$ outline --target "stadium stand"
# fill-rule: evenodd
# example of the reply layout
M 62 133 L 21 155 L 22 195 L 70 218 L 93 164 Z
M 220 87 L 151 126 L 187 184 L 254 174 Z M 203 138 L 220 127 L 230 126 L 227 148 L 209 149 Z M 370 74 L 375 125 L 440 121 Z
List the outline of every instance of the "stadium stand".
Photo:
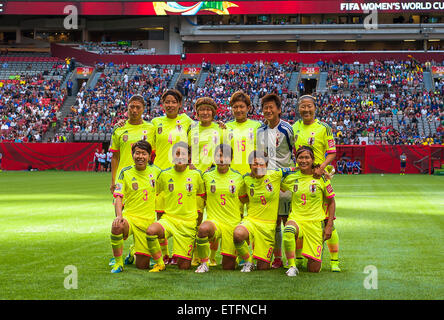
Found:
M 73 104 L 68 106 L 67 116 L 59 120 L 60 126 L 51 141 L 63 141 L 67 138 L 72 141 L 109 141 L 112 129 L 116 121 L 125 117 L 127 99 L 136 92 L 146 97 L 147 105 L 146 121 L 163 114 L 158 100 L 163 91 L 170 87 L 177 87 L 184 95 L 183 110 L 194 118 L 193 104 L 199 96 L 212 96 L 219 105 L 217 120 L 231 121 L 231 113 L 228 101 L 233 92 L 240 89 L 244 90 L 251 96 L 253 107 L 249 116 L 261 121 L 260 98 L 271 91 L 282 96 L 282 118 L 291 123 L 298 119 L 296 107 L 299 93 L 295 84 L 302 80 L 297 76 L 301 67 L 317 66 L 327 74 L 326 80 L 314 94 L 318 100 L 317 118 L 331 124 L 337 144 L 442 144 L 444 80 L 440 78 L 431 79 L 434 88 L 426 91 L 424 77 L 431 64 L 420 64 L 413 59 L 404 61 L 371 61 L 367 64 L 324 63 L 316 65 L 305 65 L 294 61 L 285 63 L 256 61 L 252 63 L 214 65 L 204 62 L 202 76 L 198 79 L 180 78 L 182 65 L 139 65 L 104 63 L 96 63 L 97 80 L 92 87 L 85 85 L 79 88 Z M 44 54 L 25 56 L 19 54 L 0 57 L 1 103 L 0 107 L 2 116 L 1 129 L 2 141 L 42 141 L 42 136 L 57 120 L 57 113 L 66 99 L 66 89 L 60 87 L 68 72 L 65 61 Z
M 67 73 L 65 62 L 57 58 L 40 55 L 25 56 L 19 55 L 9 55 L 5 57 L 0 57 L 0 105 L 1 125 L 0 129 L 2 141 L 25 142 L 41 142 L 44 134 L 50 127 L 55 126 L 57 119 L 56 115 L 67 95 L 66 89 L 61 86 L 66 77 Z
M 171 72 L 162 72 L 165 70 L 175 70 L 169 66 L 133 65 L 120 65 L 108 64 L 103 68 L 99 67 L 102 73 L 94 88 L 89 88 L 85 85 L 80 88 L 74 105 L 70 106 L 71 110 L 68 115 L 64 118 L 61 127 L 60 132 L 65 135 L 72 133 L 75 141 L 103 141 L 108 140 L 113 127 L 117 120 L 126 117 L 126 102 L 132 95 L 137 93 L 143 95 L 147 102 L 147 111 L 144 116 L 145 121 L 162 114 L 159 104 L 159 97 L 167 88 L 172 76 Z

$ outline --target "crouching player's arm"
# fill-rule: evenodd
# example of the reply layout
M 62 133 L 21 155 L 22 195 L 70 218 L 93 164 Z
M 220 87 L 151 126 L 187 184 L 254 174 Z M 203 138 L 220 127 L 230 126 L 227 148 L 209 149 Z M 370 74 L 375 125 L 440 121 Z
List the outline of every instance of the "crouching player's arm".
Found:
M 113 227 L 115 223 L 123 223 L 122 208 L 123 210 L 122 196 L 118 195 L 116 195 L 115 198 L 115 212 L 116 218 L 113 223 Z
M 120 160 L 120 155 L 119 151 L 113 151 L 113 153 L 111 161 L 111 182 L 110 189 L 111 193 L 114 193 L 116 187 L 115 180 L 116 175 Z
M 205 195 L 199 196 L 196 198 L 197 204 L 198 217 L 197 222 L 197 226 L 198 228 L 201 224 L 203 219 L 203 212 L 205 207 L 206 195 L 207 194 L 203 194 Z
M 335 195 L 332 187 L 329 180 L 325 180 L 326 182 L 325 184 L 324 195 L 326 198 L 327 207 L 327 211 L 329 214 L 328 218 L 327 223 L 324 229 L 323 240 L 325 241 L 331 238 L 333 225 L 333 220 L 335 216 L 335 210 L 336 206 L 335 199 Z

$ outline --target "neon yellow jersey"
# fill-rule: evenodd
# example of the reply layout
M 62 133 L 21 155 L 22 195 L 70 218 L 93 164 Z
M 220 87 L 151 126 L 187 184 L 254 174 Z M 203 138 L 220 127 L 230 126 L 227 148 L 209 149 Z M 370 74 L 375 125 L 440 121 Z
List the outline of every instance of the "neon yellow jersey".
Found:
M 233 149 L 233 160 L 231 165 L 232 169 L 238 171 L 243 175 L 251 171 L 248 161 L 248 157 L 251 152 L 255 150 L 257 129 L 261 126 L 261 123 L 255 120 L 247 119 L 245 122 L 239 123 L 234 120 L 227 123 L 224 138 L 224 142 L 230 145 Z
M 115 127 L 113 131 L 111 140 L 111 144 L 110 148 L 112 152 L 119 152 L 120 156 L 119 163 L 118 167 L 116 171 L 116 179 L 123 167 L 134 166 L 134 161 L 132 157 L 131 148 L 134 143 L 140 140 L 147 140 L 153 147 L 154 131 L 154 126 L 150 123 L 145 121 L 141 124 L 137 125 L 131 125 L 127 119 L 123 127 Z
M 122 212 L 123 216 L 130 216 L 134 218 L 149 220 L 155 220 L 156 218 L 155 208 L 156 192 L 156 181 L 161 172 L 161 169 L 153 165 L 147 166 L 145 170 L 141 171 L 138 170 L 133 166 L 126 167 L 121 170 L 116 181 L 116 188 L 114 192 L 114 197 L 121 196 L 123 201 L 124 207 Z
M 164 192 L 165 208 L 164 206 L 165 214 L 167 215 L 185 220 L 195 220 L 198 216 L 198 197 L 205 195 L 205 190 L 200 171 L 196 170 L 191 170 L 187 167 L 184 172 L 178 172 L 172 167 L 161 172 L 157 182 L 157 194 Z
M 163 170 L 173 166 L 172 161 L 171 149 L 174 144 L 180 141 L 188 142 L 188 133 L 192 120 L 189 116 L 183 113 L 178 115 L 175 119 L 170 119 L 166 116 L 158 117 L 151 120 L 154 127 L 153 150 L 155 150 L 156 156 L 154 162 L 154 164 Z
M 247 197 L 245 185 L 242 175 L 238 172 L 230 168 L 227 173 L 223 174 L 218 172 L 217 168 L 214 168 L 203 174 L 203 180 L 205 185 L 206 199 L 207 219 L 217 221 L 231 226 L 235 226 L 240 223 L 243 210 L 243 205 L 240 200 L 240 198 Z
M 244 180 L 249 200 L 247 207 L 248 218 L 251 218 L 258 221 L 268 223 L 276 223 L 278 213 L 280 189 L 281 180 L 284 173 L 284 169 L 272 169 L 267 171 L 266 175 L 259 179 L 253 177 L 249 174 L 244 175 Z
M 312 175 L 305 175 L 299 171 L 294 173 L 289 173 L 283 180 L 281 186 L 282 190 L 287 191 L 291 191 L 292 193 L 291 213 L 289 217 L 293 217 L 298 220 L 309 221 L 321 221 L 325 219 L 325 212 L 323 206 L 323 198 L 331 198 L 335 196 L 335 194 L 329 180 L 322 177 L 319 179 L 314 179 Z
M 302 120 L 298 120 L 293 126 L 293 130 L 295 137 L 295 146 L 296 150 L 303 146 L 308 146 L 312 148 L 314 153 L 315 159 L 315 164 L 321 164 L 325 161 L 325 157 L 326 153 L 336 153 L 335 141 L 333 136 L 332 131 L 329 125 L 316 119 L 315 118 L 315 122 L 309 125 L 305 125 Z
M 194 122 L 191 126 L 188 143 L 192 149 L 192 159 L 191 161 L 195 167 L 203 173 L 208 169 L 214 164 L 214 151 L 217 145 L 219 145 L 223 137 L 223 131 L 219 127 L 219 125 L 213 122 L 209 127 L 204 127 L 198 122 Z

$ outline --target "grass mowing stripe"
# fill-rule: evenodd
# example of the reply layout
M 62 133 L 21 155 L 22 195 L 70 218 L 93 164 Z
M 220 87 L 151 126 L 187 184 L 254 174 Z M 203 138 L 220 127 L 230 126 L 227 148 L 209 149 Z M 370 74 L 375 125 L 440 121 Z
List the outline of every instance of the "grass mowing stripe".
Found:
M 342 273 L 332 273 L 329 269 L 329 253 L 325 245 L 322 271 L 318 274 L 310 274 L 302 270 L 299 276 L 292 279 L 285 276 L 285 269 L 260 271 L 244 274 L 239 271 L 223 271 L 220 266 L 210 268 L 209 274 L 195 274 L 194 270 L 182 271 L 170 265 L 165 272 L 154 274 L 127 265 L 123 274 L 111 275 L 108 263 L 111 253 L 109 234 L 114 214 L 109 189 L 110 175 L 105 173 L 65 172 L 2 172 L 0 190 L 0 221 L 5 231 L 0 236 L 5 254 L 0 261 L 0 299 L 183 299 L 188 300 L 211 299 L 219 300 L 256 299 L 444 299 L 443 271 L 438 262 L 443 260 L 441 244 L 443 238 L 444 214 L 441 206 L 444 189 L 442 177 L 415 175 L 372 175 L 334 176 L 333 183 L 337 200 L 337 219 L 335 223 L 340 239 L 340 257 Z M 66 265 L 76 265 L 79 276 L 78 290 L 66 290 L 62 284 L 66 275 L 63 271 Z M 363 271 L 368 264 L 378 267 L 378 290 L 365 290 L 363 283 L 366 276 Z M 124 252 L 125 256 L 130 242 L 126 241 Z

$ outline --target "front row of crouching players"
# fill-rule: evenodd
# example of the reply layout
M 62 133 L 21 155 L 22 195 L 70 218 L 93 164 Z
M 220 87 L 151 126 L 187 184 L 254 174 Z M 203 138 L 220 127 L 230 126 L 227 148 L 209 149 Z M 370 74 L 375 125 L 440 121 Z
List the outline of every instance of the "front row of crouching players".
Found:
M 251 272 L 256 266 L 258 270 L 269 269 L 274 247 L 276 222 L 278 211 L 280 190 L 292 192 L 292 209 L 284 229 L 283 244 L 289 267 L 286 275 L 295 276 L 299 272 L 295 263 L 296 239 L 303 239 L 302 255 L 308 259 L 307 268 L 309 272 L 320 272 L 323 242 L 331 237 L 335 207 L 334 194 L 330 181 L 322 177 L 313 179 L 314 157 L 311 147 L 299 147 L 296 156 L 297 168 L 288 168 L 267 170 L 268 158 L 263 152 L 254 151 L 249 154 L 250 173 L 243 175 L 230 167 L 233 157 L 233 151 L 229 145 L 221 144 L 216 147 L 214 154 L 216 166 L 203 173 L 189 168 L 191 153 L 187 142 L 177 142 L 172 149 L 173 166 L 163 171 L 153 165 L 148 165 L 151 153 L 151 145 L 144 140 L 133 144 L 132 151 L 135 165 L 123 168 L 118 177 L 114 194 L 116 201 L 115 208 L 116 218 L 112 223 L 111 242 L 116 262 L 112 270 L 113 274 L 123 271 L 122 250 L 124 240 L 134 233 L 137 269 L 149 269 L 150 257 L 156 262 L 150 273 L 166 270 L 160 244 L 172 236 L 175 244 L 173 254 L 177 257 L 179 269 L 190 269 L 194 249 L 201 260 L 196 273 L 209 272 L 210 242 L 221 242 L 222 268 L 226 270 L 235 270 L 237 257 L 246 261 L 241 272 Z M 165 199 L 165 214 L 156 222 L 155 196 L 163 192 Z M 329 216 L 326 221 L 323 205 L 324 199 L 327 203 Z M 205 208 L 207 219 L 197 227 Z M 244 203 L 248 213 L 243 217 Z

